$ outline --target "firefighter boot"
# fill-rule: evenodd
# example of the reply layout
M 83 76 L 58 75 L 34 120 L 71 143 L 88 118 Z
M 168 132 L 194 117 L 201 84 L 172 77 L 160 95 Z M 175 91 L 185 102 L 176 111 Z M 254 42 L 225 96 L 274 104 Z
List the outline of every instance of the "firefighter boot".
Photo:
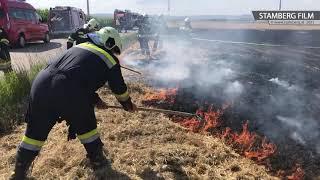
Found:
M 98 151 L 97 151 L 95 155 L 90 157 L 88 154 L 89 161 L 90 159 L 90 164 L 93 170 L 97 171 L 98 170 L 106 168 L 111 167 L 111 165 L 109 161 L 104 154 L 102 149 Z
M 14 171 L 9 179 L 12 180 L 25 180 L 27 176 L 27 173 L 33 161 L 38 154 L 38 152 L 31 151 L 24 149 L 20 147 L 18 150 L 16 158 L 15 167 Z
M 93 170 L 95 170 L 106 167 L 109 163 L 103 152 L 103 144 L 100 138 L 99 138 L 95 140 L 94 141 L 87 144 L 84 144 L 84 146 L 87 152 L 87 158 L 89 159 L 90 163 L 91 167 L 92 165 Z

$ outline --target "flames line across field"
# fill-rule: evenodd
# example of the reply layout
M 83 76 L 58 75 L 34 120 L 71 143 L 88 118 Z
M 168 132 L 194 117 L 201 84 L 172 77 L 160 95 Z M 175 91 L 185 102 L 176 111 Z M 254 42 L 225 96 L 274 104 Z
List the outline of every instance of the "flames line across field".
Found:
M 249 130 L 249 121 L 246 121 L 242 126 L 242 132 L 235 132 L 229 127 L 223 127 L 223 120 L 222 116 L 224 112 L 230 105 L 226 104 L 219 109 L 214 107 L 214 105 L 210 105 L 205 108 L 200 106 L 196 113 L 196 114 L 204 119 L 203 123 L 195 117 L 190 117 L 184 118 L 175 116 L 171 116 L 172 120 L 177 123 L 195 133 L 203 133 L 219 137 L 224 139 L 225 143 L 231 146 L 240 154 L 255 161 L 259 164 L 263 164 L 276 175 L 281 178 L 286 178 L 290 180 L 299 180 L 304 178 L 305 173 L 298 163 L 293 169 L 283 170 L 275 169 L 270 162 L 270 158 L 276 158 L 277 154 L 277 146 L 271 142 L 268 141 L 267 137 L 263 137 Z M 154 106 L 165 108 L 171 107 L 174 105 L 176 96 L 179 88 L 168 88 L 170 89 L 161 88 L 154 92 L 146 92 L 144 104 Z

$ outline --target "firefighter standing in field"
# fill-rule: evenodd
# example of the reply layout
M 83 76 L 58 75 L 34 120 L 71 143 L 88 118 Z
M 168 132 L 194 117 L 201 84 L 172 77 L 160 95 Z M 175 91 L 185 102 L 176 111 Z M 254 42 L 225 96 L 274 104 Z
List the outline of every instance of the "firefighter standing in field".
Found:
M 158 48 L 162 48 L 163 44 L 163 42 L 160 36 L 167 31 L 168 28 L 163 15 L 161 15 L 163 14 L 159 15 L 153 24 L 153 31 L 155 31 L 154 37 L 153 52 L 155 52 Z
M 184 27 L 188 29 L 192 30 L 191 21 L 189 17 L 187 17 L 186 19 L 185 17 L 184 23 Z
M 86 42 L 87 42 L 88 36 L 87 38 L 87 34 L 92 32 L 100 30 L 99 29 L 99 24 L 97 20 L 95 19 L 91 19 L 88 23 L 84 25 L 84 27 L 79 29 L 75 32 L 71 34 L 68 38 L 67 45 L 67 49 L 68 49 L 74 46 L 74 42 L 76 42 L 76 45 Z
M 187 38 L 187 39 L 192 37 L 191 34 L 193 30 L 192 26 L 191 25 L 191 21 L 189 17 L 188 17 L 184 19 L 184 23 L 183 26 L 182 26 L 179 28 L 182 36 L 185 38 Z
M 0 29 L 0 71 L 7 72 L 12 71 L 11 63 L 11 59 L 9 51 L 10 46 L 6 34 L 3 29 Z
M 94 111 L 94 107 L 101 108 L 107 108 L 107 106 L 99 97 L 96 90 L 103 86 L 108 82 L 109 86 L 117 99 L 126 111 L 134 112 L 137 108 L 131 101 L 127 88 L 122 76 L 118 59 L 115 54 L 121 54 L 122 46 L 120 36 L 117 30 L 111 27 L 105 27 L 95 33 L 88 34 L 90 41 L 85 43 L 80 44 L 68 50 L 39 73 L 34 81 L 31 89 L 29 107 L 26 116 L 27 128 L 18 149 L 16 159 L 15 169 L 11 179 L 25 179 L 27 171 L 44 144 L 50 131 L 60 117 L 66 120 L 69 125 L 69 138 L 73 139 L 76 135 L 84 147 L 91 165 L 94 170 L 100 170 L 109 165 L 102 149 L 103 145 L 97 130 L 97 124 Z
M 141 16 L 139 21 L 137 23 L 138 29 L 139 27 L 138 34 L 138 42 L 139 40 L 141 50 L 143 55 L 147 55 L 149 59 L 150 58 L 151 58 L 150 50 L 149 45 L 149 43 L 151 35 L 151 27 L 149 22 L 149 18 L 148 15 L 143 15 L 145 16 Z
M 119 17 L 116 17 L 115 22 L 116 29 L 117 29 L 120 34 L 121 32 L 121 25 L 119 19 Z

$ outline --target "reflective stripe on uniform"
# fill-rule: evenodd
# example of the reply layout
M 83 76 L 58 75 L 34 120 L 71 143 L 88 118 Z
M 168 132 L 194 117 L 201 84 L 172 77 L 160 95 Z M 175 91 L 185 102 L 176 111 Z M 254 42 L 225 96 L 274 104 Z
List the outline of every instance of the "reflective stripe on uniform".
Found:
M 127 90 L 125 93 L 118 95 L 119 94 L 115 94 L 115 96 L 119 102 L 120 101 L 123 102 L 128 100 L 129 98 L 129 94 Z
M 4 38 L 0 40 L 1 42 L 6 44 L 7 46 L 9 43 L 10 42 L 6 39 Z
M 89 51 L 95 54 L 101 58 L 106 64 L 110 69 L 115 65 L 117 64 L 113 57 L 108 53 L 104 50 L 91 43 L 86 42 L 88 43 L 83 43 L 76 46 L 76 47 L 84 49 Z
M 84 39 L 88 37 L 87 35 L 78 35 L 79 38 L 83 38 Z
M 70 36 L 69 35 L 68 40 L 70 40 L 74 41 L 74 39 Z
M 73 43 L 75 40 L 71 37 L 69 35 L 68 39 L 68 43 L 69 42 Z
M 92 142 L 99 138 L 99 134 L 97 130 L 98 129 L 95 129 L 91 131 L 81 135 L 78 135 L 78 138 L 81 142 L 83 144 L 91 143 Z
M 36 140 L 31 138 L 26 137 L 28 136 L 23 136 L 22 143 L 21 141 L 20 147 L 33 151 L 40 151 L 42 146 L 43 146 L 45 142 L 43 141 Z
M 0 63 L 0 71 L 6 70 L 11 68 L 11 62 L 10 61 L 8 62 Z M 5 61 L 1 59 L 0 59 L 0 61 Z

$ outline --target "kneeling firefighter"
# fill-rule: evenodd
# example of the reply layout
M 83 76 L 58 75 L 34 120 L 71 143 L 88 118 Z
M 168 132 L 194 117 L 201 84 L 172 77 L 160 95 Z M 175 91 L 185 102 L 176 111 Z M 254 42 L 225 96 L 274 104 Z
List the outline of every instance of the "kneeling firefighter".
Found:
M 103 144 L 99 136 L 96 119 L 94 111 L 94 107 L 101 108 L 107 108 L 106 103 L 101 100 L 96 92 L 101 87 L 107 82 L 114 95 L 126 111 L 135 112 L 137 108 L 132 102 L 127 90 L 120 68 L 119 62 L 115 54 L 121 54 L 122 46 L 120 36 L 117 30 L 111 27 L 106 27 L 94 33 L 88 34 L 90 41 L 85 43 L 80 44 L 68 50 L 39 73 L 33 83 L 31 89 L 29 107 L 26 116 L 27 127 L 21 143 L 18 148 L 14 172 L 10 179 L 24 179 L 31 164 L 40 151 L 45 142 L 50 131 L 57 121 L 64 118 L 69 126 L 69 135 L 68 139 L 73 139 L 77 136 L 87 152 L 87 156 L 93 169 L 98 170 L 107 166 L 108 162 L 103 153 Z
M 84 24 L 84 27 L 79 29 L 75 32 L 71 34 L 68 38 L 67 45 L 67 49 L 72 48 L 75 42 L 76 44 L 77 45 L 86 42 L 87 42 L 88 37 L 87 36 L 88 33 L 93 33 L 91 32 L 98 31 L 100 28 L 100 26 L 97 20 L 93 18 L 94 19 L 90 19 L 90 21 L 86 24 Z

